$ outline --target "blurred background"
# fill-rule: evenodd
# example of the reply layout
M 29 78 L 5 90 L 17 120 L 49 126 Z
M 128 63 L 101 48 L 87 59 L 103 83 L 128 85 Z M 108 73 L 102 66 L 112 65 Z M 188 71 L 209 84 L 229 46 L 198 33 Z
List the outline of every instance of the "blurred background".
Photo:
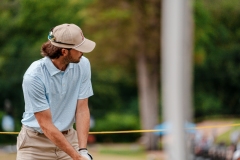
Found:
M 0 131 L 21 131 L 21 120 L 24 109 L 24 102 L 22 90 L 22 81 L 23 75 L 28 67 L 32 62 L 41 58 L 40 47 L 46 41 L 50 28 L 63 23 L 74 23 L 81 27 L 85 36 L 96 42 L 97 46 L 93 52 L 84 55 L 90 60 L 92 71 L 92 82 L 95 95 L 89 99 L 89 103 L 92 119 L 91 131 L 150 130 L 163 123 L 160 66 L 161 48 L 160 44 L 161 30 L 161 0 L 120 0 L 116 1 L 108 0 L 103 1 L 97 0 L 53 0 L 49 1 L 29 0 L 0 0 L 0 123 Z M 193 53 L 192 118 L 195 126 L 230 124 L 240 123 L 240 101 L 239 97 L 240 89 L 240 44 L 240 0 L 196 0 L 192 2 L 193 8 L 194 44 Z M 146 133 L 132 133 L 128 134 L 93 134 L 89 136 L 89 144 L 92 150 L 97 156 L 110 155 L 126 160 L 131 159 L 148 159 L 156 160 L 164 158 L 162 134 Z M 238 147 L 240 126 L 219 128 L 199 130 L 193 139 L 193 152 L 196 156 L 203 157 L 217 156 L 222 157 L 234 154 Z M 17 135 L 10 135 L 0 134 L 0 158 L 2 152 L 3 156 L 15 157 L 14 147 Z M 203 142 L 202 146 L 196 146 L 196 142 Z

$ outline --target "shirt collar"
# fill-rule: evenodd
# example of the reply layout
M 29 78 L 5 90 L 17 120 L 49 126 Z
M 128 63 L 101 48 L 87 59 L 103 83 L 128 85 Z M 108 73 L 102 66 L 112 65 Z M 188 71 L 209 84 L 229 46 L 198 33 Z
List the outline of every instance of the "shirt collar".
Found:
M 45 57 L 44 60 L 44 64 L 45 62 L 46 67 L 50 74 L 52 76 L 62 71 L 60 70 L 54 66 L 54 65 L 49 57 Z M 70 62 L 65 71 L 66 72 L 68 72 L 69 69 L 73 68 L 73 64 L 71 63 Z

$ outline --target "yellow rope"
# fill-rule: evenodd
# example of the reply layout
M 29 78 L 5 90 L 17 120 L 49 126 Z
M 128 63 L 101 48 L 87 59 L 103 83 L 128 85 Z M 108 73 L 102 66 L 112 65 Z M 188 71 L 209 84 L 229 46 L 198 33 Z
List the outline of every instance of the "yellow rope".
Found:
M 162 132 L 167 130 L 129 130 L 127 131 L 107 131 L 93 132 L 89 132 L 89 134 L 110 134 L 125 133 L 137 133 L 152 132 Z
M 139 133 L 154 132 L 163 132 L 167 130 L 165 129 L 160 129 L 162 130 L 158 129 L 160 130 L 134 130 L 118 131 L 107 131 L 93 132 L 89 132 L 89 134 L 111 134 L 126 133 Z M 232 124 L 220 125 L 204 126 L 192 128 L 187 128 L 187 130 L 200 130 L 204 129 L 219 128 L 229 127 L 240 126 L 240 123 L 236 124 Z M 19 132 L 0 132 L 0 134 L 19 134 Z
M 0 134 L 18 134 L 20 132 L 0 132 Z

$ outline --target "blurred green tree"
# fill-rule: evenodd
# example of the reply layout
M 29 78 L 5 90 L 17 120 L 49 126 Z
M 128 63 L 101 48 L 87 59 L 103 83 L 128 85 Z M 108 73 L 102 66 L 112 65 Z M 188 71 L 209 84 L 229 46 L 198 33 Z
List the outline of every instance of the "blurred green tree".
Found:
M 239 100 L 239 95 L 240 85 L 238 81 L 240 77 L 240 68 L 239 63 L 240 57 L 239 52 L 240 54 L 240 23 L 237 18 L 240 16 L 240 1 L 235 0 L 229 1 L 225 0 L 221 1 L 213 0 L 211 1 L 204 0 L 200 1 L 195 1 L 195 23 L 196 27 L 195 36 L 195 82 L 194 80 L 195 88 L 195 116 L 198 117 L 213 115 L 240 115 Z
M 154 0 L 150 1 L 142 0 L 136 1 L 126 0 L 114 1 L 108 0 L 103 3 L 100 1 L 96 1 L 88 11 L 88 21 L 86 21 L 86 25 L 87 29 L 92 29 L 93 35 L 97 42 L 98 47 L 96 49 L 99 54 L 98 56 L 94 55 L 88 55 L 95 62 L 91 65 L 95 68 L 103 67 L 101 68 L 109 73 L 110 68 L 115 68 L 116 73 L 115 77 L 123 78 L 120 80 L 126 85 L 127 83 L 137 85 L 139 109 L 138 113 L 140 116 L 140 123 L 141 129 L 153 129 L 159 122 L 159 98 L 159 81 L 160 41 L 160 0 Z M 144 133 L 143 135 L 145 140 L 147 149 L 157 149 L 157 137 L 150 133 Z M 129 110 L 122 106 L 121 106 L 125 110 Z M 127 96 L 132 96 L 128 94 Z

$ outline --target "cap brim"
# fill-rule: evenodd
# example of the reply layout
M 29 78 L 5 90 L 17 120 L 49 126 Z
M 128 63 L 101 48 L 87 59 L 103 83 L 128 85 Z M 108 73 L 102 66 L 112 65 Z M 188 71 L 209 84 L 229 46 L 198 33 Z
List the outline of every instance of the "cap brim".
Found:
M 74 49 L 84 53 L 89 53 L 90 52 L 95 48 L 96 44 L 96 43 L 90 40 L 85 38 L 85 40 L 83 44 L 77 47 L 72 48 Z

